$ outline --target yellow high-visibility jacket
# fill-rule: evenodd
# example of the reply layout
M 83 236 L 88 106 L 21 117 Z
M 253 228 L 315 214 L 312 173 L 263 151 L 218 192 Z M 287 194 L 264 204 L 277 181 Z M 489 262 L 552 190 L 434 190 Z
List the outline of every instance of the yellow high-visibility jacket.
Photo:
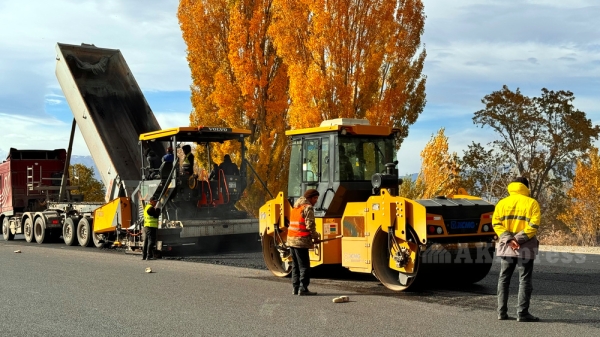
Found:
M 513 182 L 508 185 L 509 196 L 499 201 L 495 208 L 492 220 L 494 230 L 499 237 L 509 235 L 515 238 L 520 244 L 536 236 L 540 223 L 541 214 L 539 205 L 537 201 L 529 196 L 530 192 L 528 188 L 523 184 L 518 182 Z
M 148 215 L 148 210 L 154 207 L 149 203 L 150 204 L 147 204 L 144 210 L 144 227 L 150 227 L 157 228 L 158 226 L 158 218 L 149 214 Z

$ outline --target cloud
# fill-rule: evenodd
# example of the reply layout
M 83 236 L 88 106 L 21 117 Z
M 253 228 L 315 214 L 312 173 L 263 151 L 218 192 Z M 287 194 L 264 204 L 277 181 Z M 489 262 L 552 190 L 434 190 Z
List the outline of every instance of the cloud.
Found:
M 27 116 L 12 115 L 0 113 L 0 125 L 3 125 L 3 132 L 0 133 L 0 151 L 7 153 L 9 148 L 24 149 L 52 149 L 67 148 L 69 143 L 71 123 L 66 123 L 51 117 L 44 119 Z M 73 154 L 80 155 L 89 155 L 89 152 L 81 134 L 77 131 L 74 141 L 73 148 Z
M 189 112 L 154 112 L 155 115 L 162 129 L 172 128 L 177 127 L 182 127 L 189 126 L 190 122 L 189 118 L 190 114 Z
M 186 59 L 186 47 L 182 39 L 176 15 L 178 0 L 158 0 L 144 1 L 143 6 L 139 1 L 65 0 L 46 1 L 42 0 L 0 2 L 0 72 L 0 87 L 4 88 L 0 94 L 0 113 L 50 118 L 45 108 L 47 95 L 61 92 L 54 74 L 55 60 L 55 46 L 57 42 L 70 44 L 91 43 L 104 48 L 120 49 L 141 88 L 148 90 L 166 91 L 189 90 L 191 79 Z

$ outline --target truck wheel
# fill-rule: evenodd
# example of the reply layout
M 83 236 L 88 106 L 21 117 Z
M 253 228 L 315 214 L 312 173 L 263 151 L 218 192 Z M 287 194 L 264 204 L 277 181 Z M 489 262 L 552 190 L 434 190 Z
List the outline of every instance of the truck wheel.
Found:
M 64 243 L 68 246 L 70 246 L 74 245 L 77 241 L 76 227 L 74 222 L 72 218 L 68 217 L 65 221 L 63 228 L 63 237 Z
M 10 223 L 8 217 L 5 217 L 2 222 L 2 229 L 3 237 L 5 241 L 9 241 L 14 239 L 14 235 L 11 231 L 10 227 Z
M 38 217 L 35 219 L 34 226 L 34 233 L 35 239 L 38 244 L 42 244 L 46 238 L 46 230 L 45 221 L 43 217 Z
M 34 235 L 33 222 L 31 218 L 27 218 L 24 223 L 23 226 L 23 233 L 25 237 L 26 242 L 30 243 L 33 241 L 34 237 Z
M 92 233 L 90 224 L 87 218 L 83 217 L 79 222 L 77 228 L 77 238 L 80 245 L 84 247 L 88 247 L 92 244 L 91 235 Z
M 97 234 L 92 231 L 91 234 L 92 239 L 95 247 L 101 249 L 106 247 L 107 245 L 107 235 L 105 234 Z

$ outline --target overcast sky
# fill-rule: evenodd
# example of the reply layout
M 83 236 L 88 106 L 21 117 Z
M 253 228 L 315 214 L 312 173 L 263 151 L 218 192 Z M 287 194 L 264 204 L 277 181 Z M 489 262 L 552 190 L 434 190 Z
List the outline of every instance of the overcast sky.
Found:
M 471 141 L 486 143 L 494 137 L 489 130 L 476 128 L 472 121 L 473 113 L 482 108 L 481 98 L 506 84 L 514 91 L 518 86 L 525 95 L 537 96 L 543 87 L 553 90 L 571 90 L 575 95 L 575 107 L 585 112 L 595 125 L 600 123 L 600 5 L 599 0 L 454 0 L 424 0 L 427 19 L 423 39 L 428 53 L 424 71 L 427 78 L 427 105 L 399 153 L 401 174 L 418 172 L 420 165 L 420 152 L 433 134 L 445 126 L 451 149 L 460 155 Z M 54 74 L 56 42 L 71 44 L 91 43 L 104 48 L 120 49 L 152 109 L 163 128 L 187 125 L 191 107 L 189 99 L 190 73 L 185 57 L 186 53 L 176 16 L 178 0 L 119 1 L 115 0 L 38 0 L 18 1 L 0 0 L 0 156 L 4 159 L 9 148 L 67 148 L 72 116 Z M 74 155 L 89 155 L 82 137 L 77 136 L 74 146 Z

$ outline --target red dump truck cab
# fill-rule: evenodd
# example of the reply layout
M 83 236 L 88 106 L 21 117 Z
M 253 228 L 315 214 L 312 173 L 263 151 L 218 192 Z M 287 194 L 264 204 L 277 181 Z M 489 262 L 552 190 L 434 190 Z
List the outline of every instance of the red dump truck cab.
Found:
M 5 217 L 28 211 L 33 212 L 45 209 L 45 202 L 56 198 L 59 191 L 66 158 L 66 150 L 62 149 L 48 150 L 19 150 L 11 148 L 7 158 L 0 165 L 0 223 Z

